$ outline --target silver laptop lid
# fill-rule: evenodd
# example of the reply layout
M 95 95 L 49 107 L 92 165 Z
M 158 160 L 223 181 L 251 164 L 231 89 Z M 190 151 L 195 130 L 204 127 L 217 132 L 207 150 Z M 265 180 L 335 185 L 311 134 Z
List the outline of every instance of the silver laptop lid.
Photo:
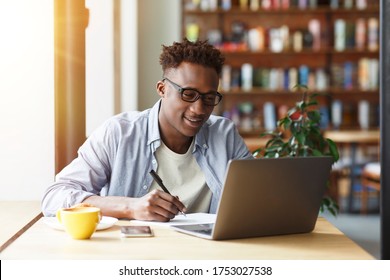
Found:
M 295 158 L 287 158 L 269 159 L 265 158 L 257 159 L 233 160 L 229 162 L 228 170 L 226 175 L 224 187 L 217 212 L 217 216 L 211 239 L 228 239 L 309 232 L 313 230 L 317 219 L 322 198 L 325 192 L 333 160 L 329 157 L 297 157 Z

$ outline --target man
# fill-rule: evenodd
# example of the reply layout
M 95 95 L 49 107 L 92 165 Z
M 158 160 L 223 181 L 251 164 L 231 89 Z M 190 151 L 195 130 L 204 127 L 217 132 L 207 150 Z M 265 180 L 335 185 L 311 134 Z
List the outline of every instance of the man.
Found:
M 128 112 L 112 117 L 93 133 L 79 149 L 77 158 L 57 175 L 55 183 L 48 188 L 43 197 L 42 206 L 44 215 L 54 215 L 58 208 L 69 207 L 82 202 L 92 204 L 100 208 L 103 215 L 120 218 L 163 221 L 168 221 L 180 212 L 206 212 L 215 213 L 220 196 L 228 161 L 232 159 L 252 157 L 232 122 L 222 117 L 210 116 L 214 108 L 223 97 L 217 92 L 221 70 L 224 59 L 219 51 L 205 41 L 191 42 L 185 39 L 182 43 L 175 42 L 172 46 L 164 46 L 160 57 L 163 73 L 163 79 L 157 82 L 156 89 L 161 99 L 151 108 L 142 112 Z M 162 191 L 149 173 L 152 169 L 156 171 L 172 195 Z

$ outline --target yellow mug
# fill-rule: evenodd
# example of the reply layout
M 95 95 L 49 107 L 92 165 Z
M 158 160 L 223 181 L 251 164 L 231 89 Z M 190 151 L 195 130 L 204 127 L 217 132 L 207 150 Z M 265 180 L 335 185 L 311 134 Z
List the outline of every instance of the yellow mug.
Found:
M 59 209 L 56 214 L 58 221 L 64 226 L 65 230 L 72 238 L 77 239 L 89 239 L 95 231 L 101 219 L 101 215 L 100 208 L 87 206 L 78 207 L 64 208 Z

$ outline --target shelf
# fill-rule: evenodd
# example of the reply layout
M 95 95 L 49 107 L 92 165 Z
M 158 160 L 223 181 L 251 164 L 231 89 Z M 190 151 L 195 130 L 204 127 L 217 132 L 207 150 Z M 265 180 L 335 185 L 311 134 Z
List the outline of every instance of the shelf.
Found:
M 299 92 L 295 92 L 288 90 L 267 90 L 259 88 L 253 88 L 252 90 L 248 91 L 244 91 L 239 89 L 235 90 L 227 91 L 221 91 L 222 94 L 228 96 L 252 96 L 256 95 L 261 96 L 269 95 L 273 96 L 277 95 L 282 96 L 290 96 L 294 95 L 298 96 L 302 94 Z M 326 93 L 323 91 L 314 91 L 317 93 Z
M 261 130 L 241 130 L 242 127 L 264 127 L 279 116 L 286 108 L 292 108 L 302 97 L 302 93 L 284 89 L 289 85 L 303 83 L 309 85 L 309 93 L 316 93 L 320 95 L 317 99 L 320 108 L 326 117 L 321 124 L 332 130 L 331 124 L 340 113 L 342 120 L 340 129 L 359 129 L 359 107 L 369 107 L 367 117 L 371 128 L 379 127 L 379 74 L 373 70 L 379 68 L 379 50 L 372 51 L 367 48 L 379 46 L 379 0 L 367 1 L 368 7 L 362 10 L 355 8 L 345 9 L 340 0 L 341 8 L 333 9 L 329 6 L 330 1 L 318 1 L 318 7 L 302 9 L 297 8 L 260 10 L 241 9 L 239 0 L 233 1 L 230 11 L 220 8 L 215 11 L 185 10 L 185 3 L 195 3 L 190 0 L 183 0 L 182 35 L 195 33 L 198 39 L 211 41 L 224 53 L 226 66 L 221 76 L 221 88 L 233 90 L 221 91 L 224 97 L 218 108 L 218 113 L 232 118 L 236 123 L 243 138 L 260 136 Z M 251 90 L 245 91 L 238 87 L 251 80 L 254 86 Z M 334 48 L 336 42 L 340 49 L 345 45 L 344 50 L 340 52 Z M 349 90 L 343 87 L 347 84 L 355 87 Z M 341 102 L 341 111 L 333 111 Z M 367 87 L 371 90 L 363 90 L 358 87 Z M 361 23 L 360 18 L 364 19 L 364 29 Z M 324 90 L 316 90 L 315 88 L 327 88 Z M 378 22 L 369 19 L 376 17 Z M 360 45 L 364 48 L 351 47 Z M 281 51 L 275 53 L 271 49 Z M 268 88 L 278 88 L 273 91 Z M 359 32 L 355 32 L 356 25 Z M 344 41 L 339 40 L 345 37 Z
M 332 48 L 324 48 L 319 50 L 305 49 L 299 52 L 293 51 L 274 52 L 267 50 L 261 51 L 255 52 L 257 51 L 243 50 L 231 50 L 233 51 L 226 50 L 221 46 L 219 46 L 220 50 L 222 51 L 225 56 L 270 56 L 270 55 L 274 56 L 297 55 L 297 56 L 302 55 L 358 55 L 362 56 L 369 55 L 379 55 L 379 50 L 374 51 L 366 50 L 350 49 L 346 49 L 343 51 L 338 51 Z
M 330 11 L 334 16 L 343 15 L 352 15 L 361 16 L 361 14 L 369 14 L 371 13 L 379 15 L 380 8 L 379 5 L 373 5 L 375 6 L 368 7 L 365 9 L 360 10 L 355 8 L 347 9 L 343 8 L 337 9 L 330 9 Z
M 242 50 L 230 51 L 226 50 L 222 47 L 220 47 L 221 50 L 225 56 L 245 56 L 249 55 L 256 56 L 268 56 L 273 55 L 271 56 L 297 55 L 315 55 L 328 54 L 330 50 L 320 50 L 304 49 L 300 52 L 292 51 L 274 52 L 267 50 L 257 52 L 248 50 Z
M 290 15 L 288 14 L 295 15 L 304 13 L 317 14 L 324 14 L 343 15 L 348 14 L 352 15 L 356 15 L 356 13 L 379 13 L 379 6 L 372 6 L 365 9 L 360 10 L 355 8 L 347 9 L 343 8 L 333 9 L 329 7 L 322 7 L 301 9 L 297 8 L 281 9 L 261 9 L 253 11 L 249 9 L 242 9 L 238 7 L 233 7 L 228 10 L 224 10 L 220 8 L 214 11 L 205 11 L 198 9 L 194 10 L 190 10 L 184 9 L 184 15 L 225 15 L 223 14 L 235 15 Z
M 237 95 L 242 96 L 252 96 L 257 95 L 261 96 L 268 95 L 280 95 L 284 96 L 299 95 L 302 93 L 288 90 L 267 90 L 259 88 L 254 88 L 249 91 L 244 91 L 240 89 L 233 90 L 229 91 L 221 91 L 222 94 L 228 96 L 233 96 Z M 377 95 L 379 90 L 372 90 L 350 89 L 344 89 L 333 88 L 319 91 L 317 90 L 309 90 L 310 93 L 316 93 L 322 95 L 353 95 L 357 94 L 362 95 Z

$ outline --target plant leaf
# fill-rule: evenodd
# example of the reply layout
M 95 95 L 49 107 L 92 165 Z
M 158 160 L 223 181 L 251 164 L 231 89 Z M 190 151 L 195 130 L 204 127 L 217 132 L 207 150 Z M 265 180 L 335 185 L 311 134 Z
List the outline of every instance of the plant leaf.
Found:
M 332 140 L 327 138 L 326 140 L 328 144 L 330 152 L 334 160 L 334 162 L 337 162 L 339 159 L 339 155 L 338 150 L 336 145 Z
M 253 152 L 254 156 L 269 158 L 309 156 L 313 156 L 332 155 L 334 163 L 340 158 L 336 144 L 331 139 L 325 139 L 320 128 L 321 115 L 318 109 L 318 104 L 316 97 L 320 94 L 308 94 L 308 88 L 303 85 L 297 85 L 293 88 L 298 90 L 302 95 L 301 101 L 295 103 L 295 106 L 289 109 L 286 116 L 278 120 L 276 131 L 262 133 L 261 136 L 270 138 L 263 149 L 258 149 Z M 320 208 L 321 212 L 327 211 L 336 216 L 339 210 L 337 203 L 331 197 L 323 197 Z M 321 94 L 325 96 L 327 94 Z

